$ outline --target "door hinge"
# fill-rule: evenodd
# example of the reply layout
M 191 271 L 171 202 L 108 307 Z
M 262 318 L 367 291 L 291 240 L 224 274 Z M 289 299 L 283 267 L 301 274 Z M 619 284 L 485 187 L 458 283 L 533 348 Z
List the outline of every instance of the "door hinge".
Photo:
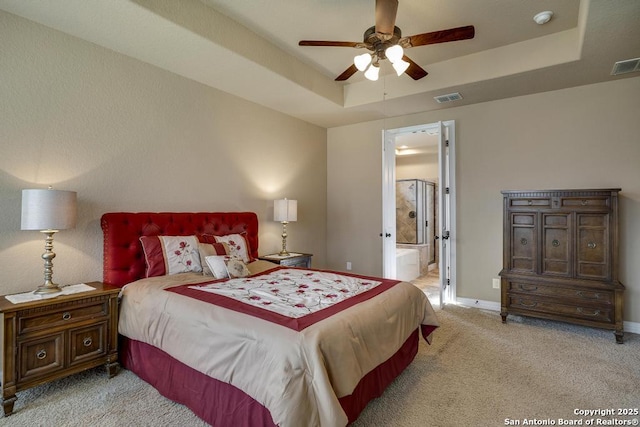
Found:
M 449 140 L 446 140 L 445 142 L 445 146 L 448 147 L 449 147 Z
M 450 193 L 450 189 L 451 188 L 447 187 L 445 189 L 445 194 L 449 194 Z
M 447 281 L 446 286 L 450 286 L 450 279 L 447 279 Z

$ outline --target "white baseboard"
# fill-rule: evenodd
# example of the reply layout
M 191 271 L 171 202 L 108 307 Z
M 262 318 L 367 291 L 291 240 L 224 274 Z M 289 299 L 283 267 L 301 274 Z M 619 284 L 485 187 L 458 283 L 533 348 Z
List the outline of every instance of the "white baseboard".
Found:
M 489 310 L 500 312 L 501 306 L 499 302 L 480 300 L 465 298 L 456 298 L 456 304 L 459 305 L 469 307 L 474 307 Z
M 456 298 L 456 304 L 467 307 L 474 307 L 489 310 L 500 312 L 501 307 L 500 303 L 491 301 L 478 300 L 466 298 Z M 623 326 L 625 332 L 640 334 L 640 323 L 636 322 L 624 321 Z
M 640 334 L 640 323 L 636 322 L 623 321 L 623 325 L 624 331 L 627 332 L 633 333 Z

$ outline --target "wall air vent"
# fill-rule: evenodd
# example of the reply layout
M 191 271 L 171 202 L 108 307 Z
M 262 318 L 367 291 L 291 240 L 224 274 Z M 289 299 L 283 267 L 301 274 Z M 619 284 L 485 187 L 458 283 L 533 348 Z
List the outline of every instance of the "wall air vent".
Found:
M 640 71 L 640 58 L 631 59 L 622 61 L 615 62 L 611 75 L 618 75 L 627 73 Z
M 457 93 L 453 93 L 437 96 L 433 98 L 439 103 L 442 103 L 460 100 L 463 99 L 461 95 L 462 94 L 455 92 Z

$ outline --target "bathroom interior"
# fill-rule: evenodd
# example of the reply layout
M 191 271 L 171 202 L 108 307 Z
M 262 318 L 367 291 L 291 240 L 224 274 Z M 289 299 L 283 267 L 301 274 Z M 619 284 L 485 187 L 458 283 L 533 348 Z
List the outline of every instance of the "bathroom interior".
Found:
M 410 281 L 428 293 L 437 291 L 439 287 L 437 232 L 438 228 L 437 207 L 438 195 L 438 134 L 425 131 L 399 135 L 396 140 L 396 279 Z

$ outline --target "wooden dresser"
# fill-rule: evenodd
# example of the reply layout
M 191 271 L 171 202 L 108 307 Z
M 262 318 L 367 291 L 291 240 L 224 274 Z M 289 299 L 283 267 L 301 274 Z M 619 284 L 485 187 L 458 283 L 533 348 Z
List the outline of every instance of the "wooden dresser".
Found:
M 586 189 L 577 190 L 503 191 L 503 268 L 501 272 L 501 315 L 504 323 L 509 314 L 524 315 L 614 330 L 616 342 L 623 343 L 623 322 L 622 315 L 624 286 L 618 281 L 618 194 L 621 189 Z
M 97 282 L 86 283 L 95 290 L 16 304 L 12 304 L 5 297 L 0 297 L 1 340 L 2 346 L 0 380 L 2 391 L 2 400 L 5 416 L 12 414 L 17 392 L 94 367 L 105 364 L 109 377 L 116 375 L 119 366 L 117 348 L 118 296 L 120 289 Z

